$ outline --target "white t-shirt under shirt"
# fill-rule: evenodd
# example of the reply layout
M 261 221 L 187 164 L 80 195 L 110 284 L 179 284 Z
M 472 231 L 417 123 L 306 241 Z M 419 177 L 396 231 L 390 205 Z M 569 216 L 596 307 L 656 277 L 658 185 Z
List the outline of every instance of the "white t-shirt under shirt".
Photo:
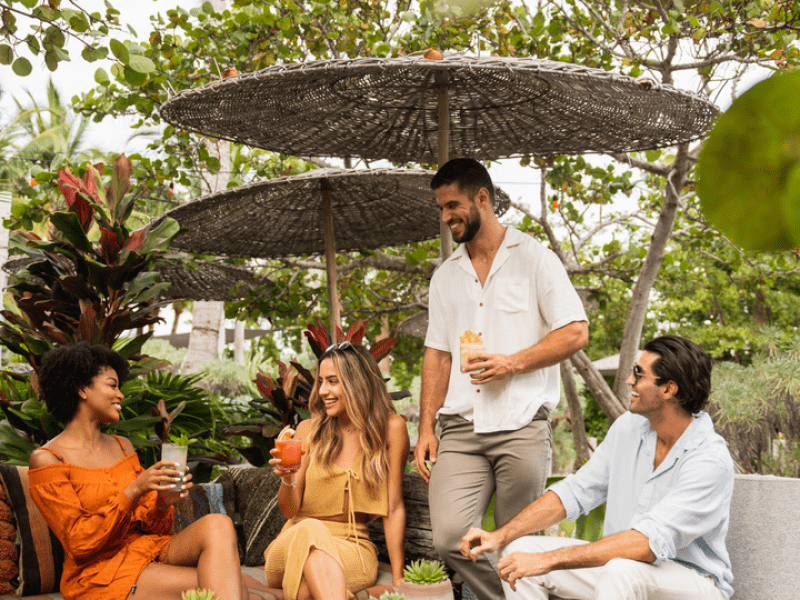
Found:
M 455 414 L 473 421 L 475 433 L 520 429 L 527 425 L 542 405 L 553 410 L 560 400 L 559 365 L 552 366 L 481 385 L 470 384 L 470 374 L 460 372 L 460 336 L 468 330 L 481 334 L 487 353 L 512 354 L 535 345 L 549 333 L 576 321 L 588 321 L 583 305 L 557 256 L 528 235 L 508 226 L 503 241 L 494 258 L 489 274 L 482 288 L 464 244 L 436 271 L 431 281 L 429 301 L 429 324 L 425 343 L 427 347 L 450 353 L 452 358 L 448 392 L 440 414 Z

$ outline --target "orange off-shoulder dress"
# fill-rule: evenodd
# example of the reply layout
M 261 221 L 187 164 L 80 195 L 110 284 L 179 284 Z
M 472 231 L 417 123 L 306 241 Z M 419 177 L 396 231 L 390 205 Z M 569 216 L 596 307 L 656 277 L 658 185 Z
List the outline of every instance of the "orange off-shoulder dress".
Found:
M 60 590 L 65 600 L 125 600 L 143 569 L 151 562 L 158 559 L 170 542 L 175 509 L 161 510 L 156 506 L 157 492 L 152 491 L 142 495 L 137 503 L 132 503 L 123 491 L 144 471 L 134 452 L 109 468 L 86 468 L 65 463 L 48 465 L 29 471 L 30 495 L 65 550 L 65 560 Z

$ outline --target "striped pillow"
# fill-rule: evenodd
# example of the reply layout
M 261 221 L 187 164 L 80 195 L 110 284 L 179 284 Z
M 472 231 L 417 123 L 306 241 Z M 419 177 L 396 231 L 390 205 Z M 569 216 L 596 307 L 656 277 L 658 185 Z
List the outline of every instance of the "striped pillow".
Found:
M 6 501 L 13 513 L 20 547 L 19 554 L 19 582 L 17 594 L 23 596 L 48 593 L 58 591 L 64 560 L 64 551 L 59 541 L 51 531 L 29 496 L 28 468 L 0 463 L 0 477 L 3 483 Z

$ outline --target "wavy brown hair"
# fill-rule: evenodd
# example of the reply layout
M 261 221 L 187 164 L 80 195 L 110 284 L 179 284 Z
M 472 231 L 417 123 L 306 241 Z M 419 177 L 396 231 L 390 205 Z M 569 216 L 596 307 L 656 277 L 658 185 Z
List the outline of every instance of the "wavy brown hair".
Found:
M 360 345 L 349 345 L 343 349 L 335 347 L 320 355 L 317 370 L 324 360 L 330 359 L 344 391 L 344 406 L 349 419 L 358 432 L 361 449 L 361 463 L 363 480 L 371 490 L 377 489 L 388 475 L 388 458 L 386 452 L 387 430 L 390 415 L 396 412 L 377 364 L 367 349 Z M 312 424 L 309 439 L 312 458 L 328 469 L 342 448 L 342 437 L 337 417 L 328 416 L 319 393 L 321 382 L 318 376 L 309 400 L 309 408 L 312 414 Z

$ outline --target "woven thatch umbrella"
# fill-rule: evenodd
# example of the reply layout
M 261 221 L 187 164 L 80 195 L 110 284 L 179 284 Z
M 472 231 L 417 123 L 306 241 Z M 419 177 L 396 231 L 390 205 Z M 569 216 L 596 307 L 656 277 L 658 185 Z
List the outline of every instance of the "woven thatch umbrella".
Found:
M 159 281 L 171 283 L 169 288 L 160 295 L 163 299 L 178 298 L 196 301 L 200 300 L 211 301 L 229 301 L 243 298 L 248 289 L 257 286 L 276 287 L 270 279 L 255 276 L 250 270 L 228 264 L 199 261 L 194 265 L 172 261 L 162 261 L 154 268 L 159 274 Z M 11 275 L 31 264 L 34 260 L 27 258 L 13 258 L 2 265 L 2 270 Z
M 435 238 L 439 232 L 439 213 L 429 186 L 432 173 L 420 170 L 390 169 L 355 170 L 349 169 L 318 169 L 294 176 L 274 179 L 216 193 L 188 203 L 167 212 L 161 218 L 171 217 L 190 232 L 174 238 L 173 247 L 188 251 L 236 257 L 275 258 L 306 254 L 325 254 L 327 271 L 332 331 L 339 322 L 338 288 L 336 282 L 335 253 L 337 248 L 344 251 L 372 249 Z M 510 200 L 503 191 L 496 193 L 495 212 L 500 216 L 508 208 Z
M 428 60 L 418 56 L 381 59 L 363 58 L 277 65 L 182 92 L 163 104 L 160 115 L 169 123 L 201 134 L 292 155 L 349 157 L 443 164 L 449 155 L 486 160 L 523 156 L 630 151 L 669 146 L 701 137 L 718 111 L 705 97 L 649 81 L 566 63 L 545 60 L 447 55 L 443 60 Z M 451 248 L 449 230 L 443 227 L 443 249 Z

